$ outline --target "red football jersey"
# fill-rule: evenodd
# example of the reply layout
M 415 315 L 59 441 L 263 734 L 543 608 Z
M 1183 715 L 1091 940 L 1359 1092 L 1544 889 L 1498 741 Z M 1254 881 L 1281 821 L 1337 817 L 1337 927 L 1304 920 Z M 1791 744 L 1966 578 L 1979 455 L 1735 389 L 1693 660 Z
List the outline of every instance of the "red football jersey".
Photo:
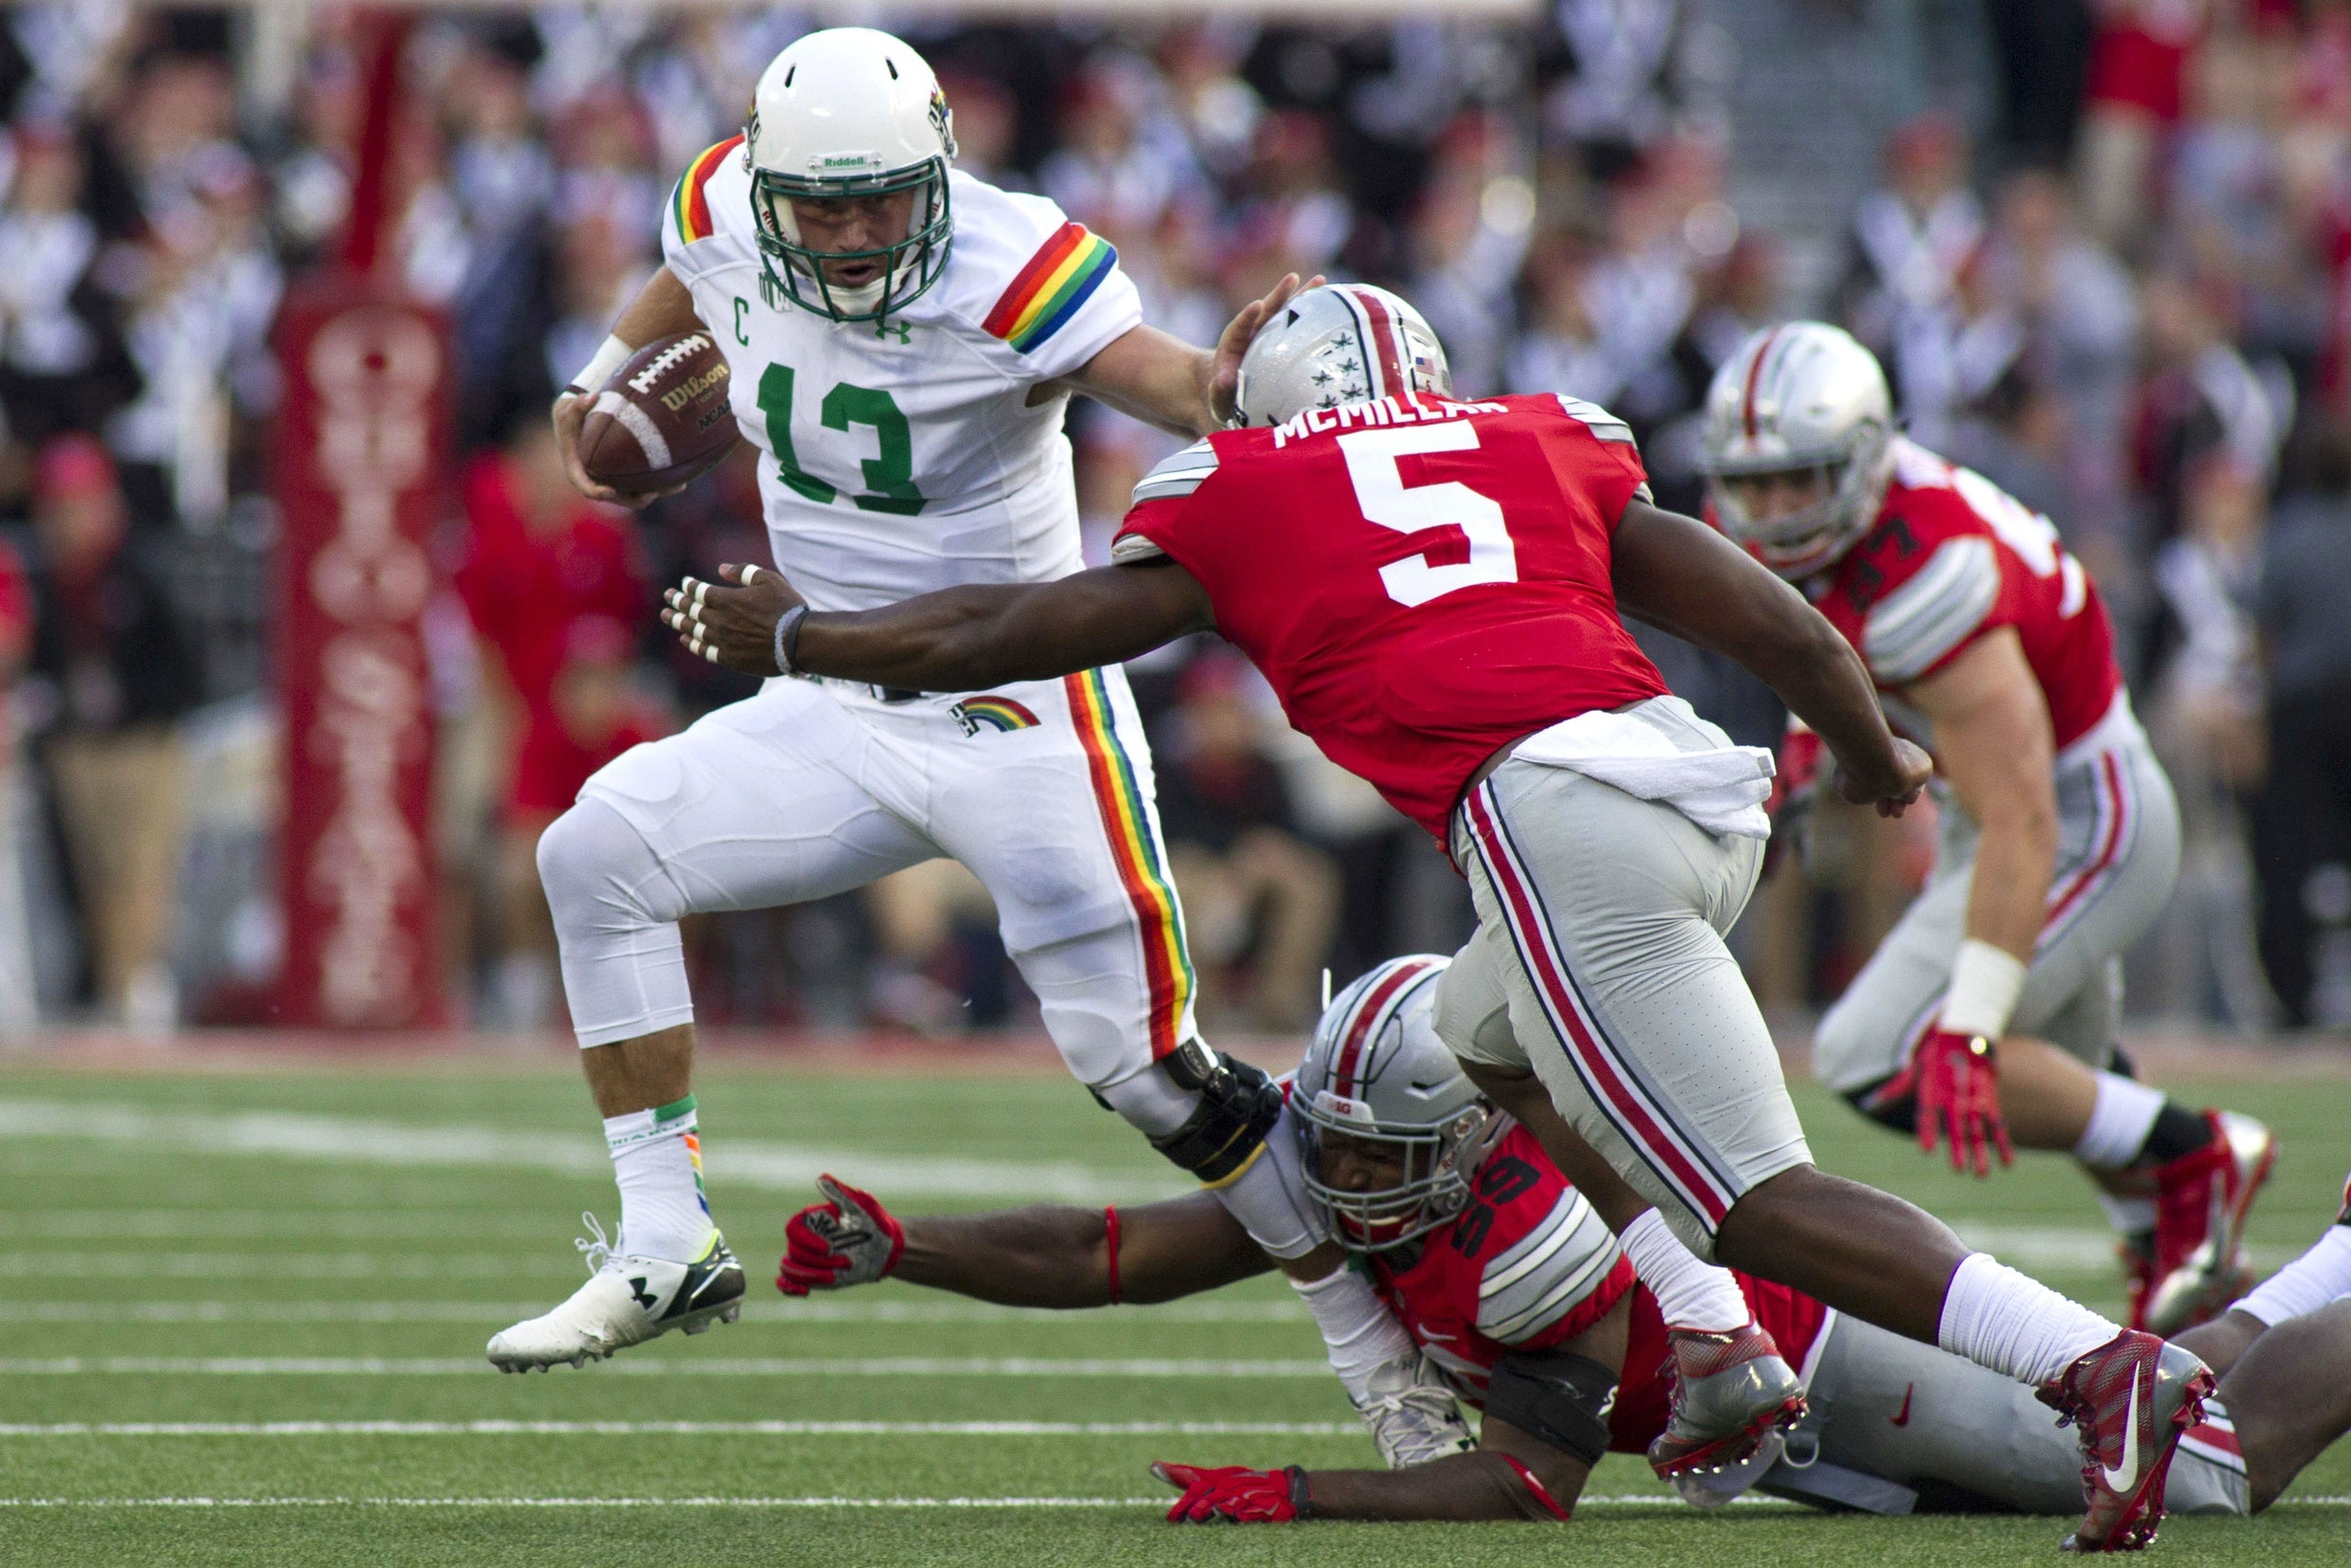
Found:
M 1939 669 L 1984 632 L 2014 626 L 2051 715 L 2055 746 L 2061 750 L 2091 730 L 2111 709 L 2122 684 L 2108 614 L 2082 565 L 2064 549 L 2051 524 L 1980 477 L 1906 441 L 1897 442 L 1893 480 L 1874 526 L 1826 575 L 1815 594 L 1816 607 L 1861 653 L 1880 689 L 1893 692 Z
M 1490 1370 L 1514 1350 L 1542 1350 L 1590 1331 L 1634 1285 L 1633 1272 L 1606 1226 L 1523 1127 L 1514 1125 L 1477 1169 L 1467 1205 L 1451 1219 L 1426 1235 L 1399 1268 L 1395 1253 L 1367 1253 L 1374 1286 L 1461 1395 L 1481 1406 Z
M 1274 687 L 1292 724 L 1444 843 L 1448 818 L 1469 776 L 1501 745 L 1571 717 L 1665 695 L 1668 686 L 1619 621 L 1611 576 L 1611 538 L 1628 501 L 1646 493 L 1645 473 L 1627 426 L 1592 405 L 1546 394 L 1471 403 L 1393 397 L 1307 412 L 1280 427 L 1221 431 L 1164 463 L 1142 482 L 1114 546 L 1114 560 L 1162 552 L 1197 577 L 1211 598 L 1219 632 L 1249 656 Z
M 1525 1129 L 1514 1125 L 1478 1169 L 1470 1201 L 1455 1218 L 1431 1231 L 1398 1267 L 1394 1253 L 1368 1253 L 1369 1272 L 1383 1300 L 1464 1399 L 1481 1408 L 1491 1369 L 1514 1351 L 1544 1351 L 1589 1332 L 1629 1293 L 1632 1298 L 1626 1356 L 1611 1423 L 1613 1449 L 1643 1453 L 1669 1418 L 1670 1387 L 1664 1323 L 1652 1294 L 1641 1285 L 1609 1231 Z M 1759 1322 L 1772 1334 L 1785 1358 L 1799 1371 L 1830 1316 L 1823 1304 L 1795 1290 L 1733 1271 Z

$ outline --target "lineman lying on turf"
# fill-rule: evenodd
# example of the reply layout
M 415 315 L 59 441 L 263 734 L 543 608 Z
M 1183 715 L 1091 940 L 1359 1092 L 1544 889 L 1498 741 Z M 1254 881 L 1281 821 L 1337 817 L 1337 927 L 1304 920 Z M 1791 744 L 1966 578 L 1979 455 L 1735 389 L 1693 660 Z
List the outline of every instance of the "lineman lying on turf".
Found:
M 1396 1316 L 1461 1396 L 1485 1412 L 1479 1449 L 1391 1472 L 1155 1466 L 1182 1493 L 1170 1520 L 1274 1522 L 1295 1519 L 1565 1519 L 1602 1451 L 1643 1451 L 1667 1424 L 1672 1386 L 1657 1304 L 1590 1208 L 1525 1131 L 1484 1103 L 1430 1027 L 1430 1001 L 1444 957 L 1394 958 L 1356 982 L 1331 1006 L 1288 1090 L 1311 1190 Z M 2081 1450 L 2030 1391 L 1959 1358 L 1839 1315 L 1794 1290 L 1745 1276 L 1727 1276 L 1809 1382 L 1810 1416 L 1740 1472 L 1683 1484 L 1692 1502 L 1722 1502 L 1748 1485 L 1817 1505 L 1886 1512 L 1985 1506 L 2060 1515 L 2079 1506 Z M 873 1197 L 826 1178 L 828 1199 L 793 1216 L 778 1285 L 793 1295 L 895 1277 L 997 1303 L 1064 1308 L 1164 1302 L 1263 1272 L 1267 1264 L 1220 1205 L 1201 1194 L 1123 1210 L 1052 1206 L 900 1221 Z M 2265 1508 L 2305 1464 L 2351 1425 L 2351 1222 L 2188 1344 L 2228 1378 L 2176 1453 L 2170 1504 L 2180 1511 L 2241 1514 Z

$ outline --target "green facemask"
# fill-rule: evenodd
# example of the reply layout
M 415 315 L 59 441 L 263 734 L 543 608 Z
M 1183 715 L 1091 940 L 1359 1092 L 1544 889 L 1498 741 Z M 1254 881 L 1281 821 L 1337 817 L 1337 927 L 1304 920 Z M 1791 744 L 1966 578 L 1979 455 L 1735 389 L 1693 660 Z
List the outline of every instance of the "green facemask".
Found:
M 941 155 L 906 169 L 878 174 L 794 176 L 758 168 L 752 169 L 752 199 L 757 238 L 769 290 L 798 305 L 840 322 L 881 321 L 931 288 L 942 273 L 950 246 L 951 220 L 946 158 Z M 796 227 L 786 223 L 790 201 L 889 195 L 913 191 L 913 213 L 907 237 L 888 246 L 847 251 L 816 250 L 790 237 Z M 882 264 L 879 291 L 864 307 L 846 298 L 874 288 L 872 283 L 851 291 L 826 279 L 826 264 L 870 260 Z

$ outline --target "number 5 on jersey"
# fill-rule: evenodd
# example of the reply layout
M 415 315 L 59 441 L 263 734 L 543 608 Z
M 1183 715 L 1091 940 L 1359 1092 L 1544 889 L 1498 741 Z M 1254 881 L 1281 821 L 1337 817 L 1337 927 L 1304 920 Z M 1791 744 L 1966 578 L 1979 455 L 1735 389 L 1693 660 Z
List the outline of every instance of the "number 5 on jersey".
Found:
M 1406 486 L 1396 460 L 1405 455 L 1477 449 L 1480 444 L 1476 428 L 1467 419 L 1443 423 L 1365 430 L 1338 437 L 1362 515 L 1373 523 L 1408 535 L 1442 527 L 1457 528 L 1467 537 L 1470 555 L 1466 562 L 1433 565 L 1423 552 L 1388 564 L 1378 573 L 1391 598 L 1407 607 L 1417 607 L 1465 587 L 1518 581 L 1515 550 L 1500 504 L 1458 481 Z
M 927 502 L 914 482 L 910 425 L 889 392 L 839 383 L 825 395 L 820 407 L 820 421 L 826 428 L 847 432 L 852 424 L 869 426 L 875 432 L 878 454 L 861 463 L 867 492 L 850 498 L 858 509 L 904 516 L 918 515 Z M 834 485 L 807 472 L 799 463 L 791 428 L 795 375 L 791 367 L 772 363 L 761 375 L 756 396 L 784 484 L 813 502 L 829 505 L 838 493 Z

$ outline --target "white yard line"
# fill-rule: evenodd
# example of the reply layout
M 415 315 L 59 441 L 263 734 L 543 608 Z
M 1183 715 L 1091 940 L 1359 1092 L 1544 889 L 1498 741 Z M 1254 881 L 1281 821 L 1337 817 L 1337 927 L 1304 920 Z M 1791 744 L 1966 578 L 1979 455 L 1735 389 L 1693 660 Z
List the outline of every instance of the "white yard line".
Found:
M 137 1145 L 143 1149 L 228 1156 L 279 1158 L 331 1163 L 447 1168 L 525 1168 L 573 1175 L 611 1176 L 610 1158 L 590 1128 L 576 1134 L 541 1133 L 483 1125 L 434 1124 L 269 1111 L 168 1112 L 120 1103 L 0 1099 L 0 1138 L 45 1137 Z M 830 1171 L 898 1198 L 920 1195 L 1086 1202 L 1133 1201 L 1179 1194 L 1188 1189 L 1172 1169 L 1165 1176 L 1062 1163 L 920 1156 L 817 1148 L 765 1140 L 723 1139 L 705 1145 L 706 1176 L 711 1182 L 779 1190 L 811 1190 L 816 1175 Z
M 1136 1422 L 970 1421 L 961 1422 L 740 1420 L 735 1421 L 585 1421 L 579 1420 L 348 1421 L 151 1422 L 0 1424 L 0 1438 L 143 1437 L 307 1437 L 326 1435 L 421 1437 L 538 1435 L 584 1436 L 688 1435 L 809 1436 L 856 1435 L 991 1437 L 1283 1435 L 1346 1438 L 1364 1434 L 1362 1426 L 1353 1422 L 1139 1421 Z
M 681 1508 L 818 1509 L 948 1509 L 1165 1508 L 1173 1500 L 1173 1492 L 1142 1496 L 1112 1497 L 1048 1496 L 899 1497 L 804 1496 L 728 1497 L 221 1497 L 195 1496 L 127 1498 L 0 1497 L 0 1508 L 100 1509 L 331 1508 L 349 1507 L 480 1509 L 519 1508 L 638 1509 Z M 1581 1496 L 1576 1507 L 1671 1507 L 1679 1505 L 1669 1493 Z M 2282 1497 L 2272 1509 L 2351 1507 L 2351 1496 Z M 1765 1497 L 1742 1496 L 1733 1500 L 1734 1505 L 1793 1509 L 1801 1505 Z
M 1329 1377 L 1328 1364 L 1319 1359 L 988 1358 L 670 1358 L 637 1357 L 602 1363 L 602 1375 L 739 1377 L 1204 1377 L 1222 1378 Z M 372 1377 L 487 1375 L 496 1371 L 482 1358 L 206 1358 L 65 1357 L 0 1358 L 0 1377 L 164 1376 L 230 1377 L 277 1376 Z
M 311 1508 L 350 1506 L 409 1508 L 748 1508 L 791 1509 L 864 1508 L 875 1509 L 1164 1508 L 1175 1500 L 1173 1490 L 1156 1495 L 1118 1497 L 1045 1496 L 887 1497 L 814 1496 L 716 1497 L 283 1497 L 0 1498 L 0 1507 L 54 1508 Z M 1676 1506 L 1676 1498 L 1663 1493 L 1581 1498 L 1577 1506 Z M 1766 1499 L 1741 1497 L 1736 1503 L 1770 1506 L 1795 1506 Z
M 0 1238 L 12 1242 L 69 1240 L 261 1240 L 281 1244 L 292 1237 L 376 1241 L 392 1239 L 446 1242 L 454 1235 L 478 1243 L 487 1234 L 522 1240 L 544 1238 L 552 1229 L 545 1215 L 475 1210 L 289 1207 L 282 1210 L 222 1209 L 23 1210 L 0 1215 Z
M 301 1497 L 0 1498 L 0 1507 L 37 1508 L 283 1508 L 360 1507 L 484 1509 L 508 1508 L 766 1508 L 989 1509 L 1122 1507 L 1168 1504 L 1173 1494 L 1162 1497 L 880 1497 L 814 1496 L 793 1497 L 482 1497 L 478 1498 Z
M 0 1099 L 0 1138 L 58 1137 L 183 1153 L 288 1158 L 328 1163 L 420 1167 L 531 1169 L 571 1175 L 609 1176 L 609 1157 L 592 1136 L 269 1111 L 178 1112 L 100 1102 Z M 816 1175 L 832 1171 L 890 1196 L 1128 1202 L 1176 1194 L 1187 1189 L 1176 1175 L 1102 1169 L 1077 1164 L 869 1153 L 755 1140 L 720 1139 L 705 1149 L 708 1181 L 776 1191 L 811 1191 Z M 2022 1268 L 2102 1272 L 2113 1267 L 2114 1236 L 2096 1227 L 2036 1227 L 1960 1220 L 1954 1227 L 1965 1241 Z M 134 1236 L 275 1234 L 266 1211 L 246 1211 L 213 1220 L 193 1216 L 176 1231 L 169 1210 L 130 1211 L 118 1222 L 100 1211 L 78 1210 L 60 1222 L 23 1212 L 0 1222 L 0 1236 L 79 1234 Z M 353 1210 L 355 1232 L 427 1239 L 465 1231 L 463 1223 L 433 1231 L 430 1216 L 400 1213 L 386 1230 L 366 1230 L 365 1210 Z M 2275 1268 L 2300 1249 L 2252 1249 L 2255 1264 Z M 314 1211 L 299 1211 L 287 1229 L 316 1227 Z
M 12 1280 L 81 1278 L 273 1278 L 292 1285 L 306 1278 L 468 1279 L 586 1277 L 579 1261 L 550 1249 L 524 1252 L 308 1252 L 26 1251 L 0 1253 L 0 1276 Z
M 547 1302 L 324 1301 L 305 1302 L 217 1300 L 135 1302 L 42 1300 L 0 1302 L 0 1322 L 504 1322 L 543 1312 Z M 749 1302 L 744 1308 L 747 1320 L 782 1324 L 899 1323 L 1098 1322 L 1115 1307 L 1059 1311 L 956 1300 L 918 1301 L 863 1301 Z M 1211 1299 L 1177 1302 L 1126 1310 L 1147 1312 L 1149 1323 L 1305 1322 L 1310 1318 L 1303 1303 L 1292 1301 L 1218 1301 Z

